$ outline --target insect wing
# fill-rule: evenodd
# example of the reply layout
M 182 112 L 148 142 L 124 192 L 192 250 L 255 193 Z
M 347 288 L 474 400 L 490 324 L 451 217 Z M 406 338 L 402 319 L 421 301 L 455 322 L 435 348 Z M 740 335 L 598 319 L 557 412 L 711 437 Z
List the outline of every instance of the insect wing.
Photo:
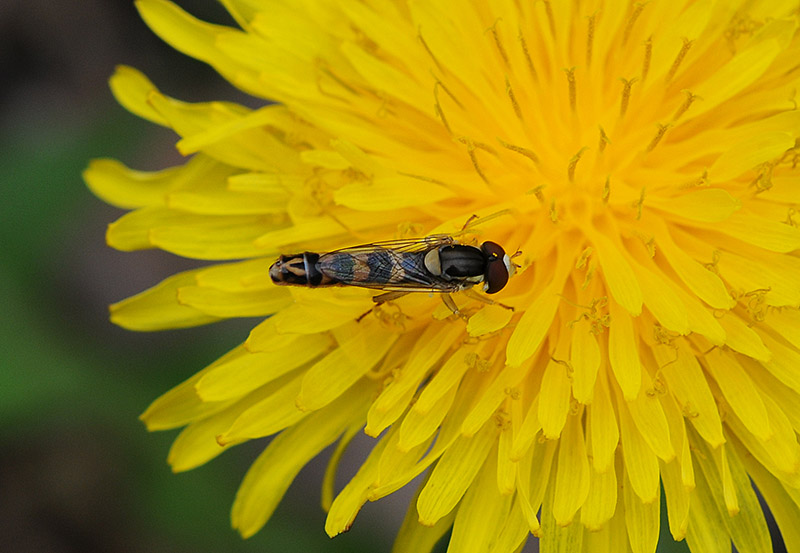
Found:
M 444 235 L 436 235 L 422 239 L 389 241 L 346 248 L 323 254 L 319 260 L 318 269 L 329 277 L 338 281 L 350 285 L 392 291 L 420 291 L 443 292 L 457 290 L 457 283 L 445 280 L 432 274 L 425 268 L 424 259 L 427 252 L 443 245 L 455 243 L 451 237 Z
M 356 254 L 373 251 L 377 249 L 388 249 L 400 252 L 426 252 L 441 246 L 456 244 L 456 240 L 449 235 L 443 234 L 436 234 L 420 238 L 389 240 L 347 247 L 332 251 L 325 255 L 340 253 Z

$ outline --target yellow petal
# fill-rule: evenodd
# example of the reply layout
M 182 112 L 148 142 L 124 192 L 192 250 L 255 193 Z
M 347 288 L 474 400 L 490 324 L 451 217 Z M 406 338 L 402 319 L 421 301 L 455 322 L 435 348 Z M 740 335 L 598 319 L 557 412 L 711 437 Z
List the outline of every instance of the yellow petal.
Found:
M 336 448 L 329 458 L 322 484 L 321 503 L 323 510 L 327 512 L 330 511 L 335 495 L 335 482 L 342 456 L 351 443 L 353 438 L 361 432 L 360 424 L 358 425 L 351 425 L 344 433 L 337 444 Z
M 708 170 L 708 180 L 713 183 L 723 183 L 738 176 L 747 171 L 765 162 L 779 157 L 785 152 L 794 146 L 794 135 L 783 132 L 771 132 L 753 135 L 735 145 L 720 156 Z M 709 202 L 709 209 L 714 210 L 714 204 Z M 723 220 L 718 218 L 713 220 Z
M 735 414 L 731 414 L 729 425 L 736 435 L 750 450 L 755 457 L 774 472 L 782 472 L 785 479 L 796 487 L 800 485 L 800 444 L 798 444 L 795 432 L 788 419 L 773 399 L 763 394 L 762 399 L 767 410 L 773 435 L 767 440 L 762 441 L 755 438 L 744 426 Z
M 511 460 L 520 461 L 532 445 L 534 440 L 539 434 L 541 430 L 541 424 L 538 419 L 538 405 L 540 397 L 538 394 L 527 407 L 527 411 L 521 424 L 516 428 L 516 432 L 510 454 Z
M 552 512 L 555 492 L 555 486 L 551 484 L 547 488 L 546 495 L 542 503 L 541 515 L 542 519 L 542 525 L 539 545 L 541 553 L 567 553 L 581 550 L 584 531 L 582 525 L 576 523 L 565 526 L 559 525 Z
M 726 450 L 713 452 L 704 445 L 700 443 L 700 454 L 696 456 L 699 465 L 709 487 L 714 504 L 735 545 L 738 550 L 759 553 L 771 553 L 773 549 L 764 514 L 746 471 L 736 455 L 728 455 L 729 449 L 725 446 L 719 447 Z M 728 495 L 734 491 L 739 497 L 734 514 L 730 512 Z M 720 472 L 722 468 L 730 469 L 727 475 Z M 716 459 L 722 460 L 723 464 L 713 461 Z
M 721 309 L 728 309 L 734 306 L 735 302 L 730 296 L 724 284 L 719 277 L 691 257 L 684 251 L 676 245 L 663 222 L 654 227 L 657 245 L 661 250 L 667 261 L 690 290 L 695 293 L 698 297 L 713 307 Z
M 247 290 L 273 288 L 273 283 L 265 277 L 268 273 L 269 264 L 274 260 L 253 259 L 239 262 L 217 264 L 199 271 L 196 276 L 197 284 L 202 287 L 208 287 L 230 292 L 237 292 Z
M 434 434 L 448 413 L 456 397 L 458 387 L 452 387 L 431 406 L 427 410 L 424 414 L 416 409 L 416 405 L 407 413 L 400 426 L 398 448 L 402 451 L 407 451 L 426 440 Z
M 557 446 L 555 441 L 550 440 L 538 443 L 527 451 L 525 455 L 521 460 L 518 472 L 517 491 L 520 501 L 519 505 L 523 509 L 531 532 L 537 535 L 540 527 L 537 515 L 549 484 L 552 464 Z
M 83 173 L 83 177 L 92 192 L 106 202 L 120 208 L 129 209 L 151 205 L 163 205 L 166 194 L 176 186 L 180 178 L 185 172 L 185 167 L 175 167 L 156 172 L 135 171 L 112 159 L 96 159 L 91 161 L 88 167 Z
M 734 355 L 715 349 L 703 357 L 705 367 L 715 379 L 727 402 L 741 420 L 746 428 L 761 440 L 767 440 L 772 434 L 767 411 L 757 387 L 745 370 L 738 362 Z
M 675 452 L 671 443 L 669 426 L 658 393 L 654 392 L 649 377 L 645 376 L 647 382 L 643 381 L 641 390 L 636 399 L 626 402 L 633 421 L 640 433 L 652 450 L 658 457 L 667 462 L 674 458 Z
M 592 450 L 592 459 L 594 470 L 601 473 L 613 469 L 612 465 L 619 440 L 619 430 L 615 414 L 615 410 L 611 401 L 606 374 L 603 370 L 598 377 L 593 403 L 588 407 L 588 417 L 590 425 L 590 430 Z
M 505 327 L 511 319 L 513 315 L 512 311 L 498 305 L 487 305 L 482 308 L 476 314 L 471 316 L 467 324 L 467 331 L 470 336 L 481 336 L 501 329 Z
M 576 400 L 585 404 L 590 403 L 594 394 L 595 384 L 597 373 L 601 363 L 601 351 L 587 321 L 579 321 L 573 327 L 570 348 L 570 364 L 572 368 L 572 392 Z
M 204 373 L 195 386 L 196 394 L 205 401 L 222 401 L 237 398 L 311 361 L 330 349 L 332 341 L 326 334 L 293 336 L 284 346 L 268 352 L 251 352 L 242 347 L 236 349 L 234 356 L 228 356 L 224 362 L 218 363 Z
M 292 302 L 291 296 L 287 290 L 275 287 L 270 289 L 241 292 L 229 292 L 207 287 L 195 286 L 184 286 L 177 289 L 177 300 L 180 304 L 190 306 L 204 313 L 217 317 L 253 317 L 269 315 L 278 311 Z
M 413 410 L 425 415 L 446 393 L 459 383 L 463 375 L 470 367 L 472 360 L 477 361 L 477 356 L 468 345 L 454 353 L 443 365 L 424 388 L 414 405 Z
M 245 537 L 252 536 L 266 523 L 296 475 L 307 462 L 339 437 L 344 430 L 357 419 L 363 417 L 370 393 L 366 385 L 345 396 L 327 408 L 311 414 L 302 421 L 286 430 L 273 440 L 250 467 L 237 493 L 231 514 L 233 526 Z
M 664 488 L 670 531 L 674 540 L 679 541 L 685 538 L 689 520 L 690 495 L 688 490 L 683 484 L 681 477 L 681 468 L 678 460 L 674 459 L 668 463 L 660 462 L 662 483 Z
M 264 252 L 253 245 L 253 241 L 277 223 L 258 216 L 224 216 L 210 217 L 203 215 L 197 215 L 156 207 L 147 207 L 128 213 L 109 226 L 106 237 L 108 244 L 113 247 L 125 251 L 131 251 L 156 247 L 181 255 L 202 259 L 232 259 L 261 256 Z
M 394 379 L 375 400 L 369 410 L 365 432 L 371 435 L 376 436 L 397 419 L 405 409 L 418 387 L 430 368 L 445 354 L 462 331 L 457 325 L 446 322 L 430 325 L 418 340 L 408 360 L 400 370 L 396 372 Z
M 726 220 L 715 224 L 714 230 L 727 234 L 744 242 L 773 252 L 786 253 L 800 249 L 800 229 L 780 221 L 770 219 L 751 214 L 737 212 Z
M 721 514 L 717 508 L 707 480 L 702 471 L 698 471 L 697 486 L 691 501 L 691 514 L 686 535 L 686 540 L 691 550 L 712 553 L 730 553 L 731 549 L 730 539 Z
M 693 352 L 686 351 L 682 348 L 677 350 L 664 346 L 653 347 L 653 352 L 670 389 L 681 407 L 684 416 L 688 416 L 690 421 L 705 440 L 715 447 L 724 442 L 718 408 L 701 368 Z
M 508 519 L 513 497 L 509 495 L 501 495 L 496 488 L 496 455 L 490 454 L 483 467 L 472 485 L 467 492 L 458 508 L 449 545 L 453 551 L 458 551 L 466 553 L 482 553 L 488 551 L 497 539 L 503 525 Z
M 741 207 L 741 201 L 725 190 L 718 188 L 706 188 L 689 192 L 682 195 L 665 199 L 655 199 L 648 202 L 657 208 L 679 217 L 698 221 L 711 222 L 721 221 L 726 219 Z
M 553 287 L 547 287 L 526 310 L 520 319 L 511 337 L 508 342 L 506 354 L 507 363 L 511 366 L 518 366 L 535 353 L 544 338 L 551 324 L 560 300 Z
M 419 523 L 416 505 L 419 494 L 424 484 L 418 487 L 414 496 L 409 503 L 407 511 L 394 542 L 392 553 L 430 553 L 442 536 L 451 528 L 455 515 L 455 511 L 442 518 L 434 526 L 426 526 Z
M 518 462 L 511 459 L 511 450 L 514 432 L 510 423 L 502 425 L 498 443 L 497 469 L 497 487 L 500 493 L 506 495 L 512 494 L 515 490 L 518 465 Z
M 504 522 L 502 529 L 493 546 L 489 551 L 492 553 L 505 553 L 511 551 L 518 551 L 524 544 L 530 534 L 530 530 L 522 509 L 519 504 L 520 498 L 515 498 L 514 502 L 511 506 L 508 516 Z
M 530 369 L 529 365 L 525 364 L 517 367 L 504 367 L 496 378 L 485 389 L 470 412 L 465 419 L 462 426 L 462 433 L 467 436 L 474 434 L 491 416 L 522 380 Z
M 453 193 L 443 186 L 417 179 L 401 176 L 377 178 L 369 182 L 358 182 L 346 185 L 335 192 L 334 198 L 337 204 L 361 211 L 381 211 L 399 208 L 430 204 L 452 197 Z
M 659 490 L 659 470 L 658 459 L 636 427 L 626 406 L 621 405 L 619 409 L 621 436 L 622 451 L 626 472 L 630 481 L 632 490 L 638 498 L 638 503 L 647 503 L 656 502 Z
M 598 256 L 605 280 L 611 294 L 616 302 L 623 307 L 630 314 L 636 316 L 640 314 L 643 300 L 641 290 L 630 264 L 623 254 L 621 246 L 615 244 L 601 232 L 593 232 L 590 237 L 597 250 Z
M 189 470 L 207 462 L 238 442 L 230 442 L 223 445 L 217 441 L 217 437 L 225 432 L 240 415 L 251 407 L 273 394 L 286 384 L 287 379 L 279 379 L 238 401 L 221 411 L 191 424 L 184 428 L 176 439 L 171 448 L 167 460 L 174 472 L 179 472 Z
M 581 508 L 581 523 L 591 532 L 599 531 L 612 517 L 617 507 L 617 484 L 616 471 L 612 469 L 599 473 L 591 469 L 590 490 L 585 503 Z
M 740 453 L 741 448 L 736 447 L 737 455 L 741 460 L 749 476 L 753 481 L 758 490 L 760 495 L 764 497 L 777 524 L 787 551 L 794 551 L 800 548 L 800 527 L 797 523 L 800 518 L 800 504 L 793 500 L 778 478 L 774 476 L 760 464 L 750 455 Z
M 211 371 L 217 366 L 224 363 L 240 354 L 241 346 L 236 348 L 190 378 L 168 391 L 151 403 L 146 410 L 140 417 L 150 431 L 164 430 L 186 425 L 194 421 L 199 420 L 224 409 L 229 406 L 231 402 L 204 402 L 196 395 L 195 387 L 205 374 Z
M 298 409 L 293 401 L 299 391 L 302 379 L 302 374 L 290 374 L 276 382 L 283 385 L 275 389 L 273 393 L 254 403 L 240 413 L 233 421 L 231 425 L 218 435 L 217 440 L 220 444 L 226 444 L 272 435 L 301 421 L 309 414 Z M 269 387 L 273 387 L 272 382 Z
M 384 328 L 378 321 L 370 319 L 358 323 L 353 322 L 338 329 L 336 333 L 339 343 L 339 347 L 311 367 L 304 376 L 302 387 L 296 401 L 298 407 L 304 410 L 316 410 L 331 402 L 376 365 L 384 356 L 397 339 L 397 334 Z
M 712 75 L 704 79 L 693 92 L 704 99 L 692 114 L 696 116 L 713 108 L 738 93 L 757 79 L 762 75 L 781 51 L 778 41 L 773 39 L 760 42 L 741 51 Z
M 417 503 L 420 523 L 431 526 L 453 509 L 463 496 L 482 466 L 497 438 L 497 431 L 492 423 L 487 423 L 484 428 L 472 437 L 462 437 L 446 450 L 432 471 L 430 478 L 420 494 Z M 496 490 L 495 475 L 492 474 L 492 488 Z
M 157 90 L 155 86 L 144 74 L 131 67 L 123 65 L 118 65 L 109 81 L 111 90 L 115 98 L 125 109 L 138 116 L 159 125 L 166 126 L 168 122 L 146 101 L 152 91 Z
M 570 383 L 567 366 L 549 359 L 545 368 L 539 395 L 538 412 L 537 418 L 542 427 L 543 434 L 546 439 L 556 439 L 560 436 L 566 422 L 570 407 Z
M 296 302 L 282 310 L 272 317 L 274 328 L 278 333 L 287 334 L 311 334 L 326 331 L 340 326 L 354 319 L 370 308 L 366 303 L 355 301 L 346 304 L 335 300 L 324 290 L 311 290 L 299 292 L 292 289 Z M 317 298 L 308 295 L 304 292 L 310 292 Z
M 129 330 L 148 331 L 160 330 L 168 328 L 183 328 L 201 325 L 217 321 L 220 317 L 213 316 L 191 306 L 180 304 L 177 297 L 177 291 L 182 287 L 194 284 L 197 271 L 193 270 L 171 276 L 152 288 L 110 306 L 111 321 Z
M 770 262 L 772 260 L 762 257 L 737 255 L 731 252 L 725 252 L 720 258 L 717 264 L 720 275 L 727 280 L 733 289 L 752 291 L 764 291 L 763 296 L 766 303 L 772 306 L 792 306 L 800 304 L 800 288 L 796 284 L 796 272 L 783 269 Z M 773 325 L 779 332 L 782 330 L 781 325 Z M 776 311 L 775 315 L 781 316 Z
M 660 503 L 658 499 L 660 495 L 660 488 L 656 485 L 655 497 L 652 501 L 643 502 L 641 497 L 634 493 L 636 489 L 633 481 L 629 481 L 631 485 L 623 485 L 623 492 L 625 520 L 632 553 L 655 553 L 659 535 L 660 523 Z
M 570 416 L 564 427 L 564 431 L 559 441 L 557 471 L 554 484 L 554 492 L 552 514 L 558 525 L 564 526 L 570 523 L 578 509 L 582 506 L 589 493 L 590 483 L 590 469 L 581 422 L 582 412 Z
M 687 307 L 681 299 L 664 280 L 663 276 L 636 264 L 635 266 L 637 275 L 641 287 L 645 305 L 663 327 L 683 335 L 688 334 L 690 330 L 690 325 Z
M 608 360 L 618 383 L 621 388 L 626 399 L 631 400 L 637 397 L 641 386 L 642 370 L 639 358 L 638 341 L 633 326 L 633 321 L 629 313 L 622 309 L 616 303 L 610 302 L 609 309 L 611 320 L 608 341 Z
M 332 537 L 349 530 L 359 511 L 368 498 L 370 488 L 377 477 L 379 461 L 382 454 L 391 440 L 391 432 L 382 438 L 373 448 L 366 459 L 361 465 L 356 473 L 339 493 L 334 500 L 328 513 L 325 524 L 325 532 Z
M 235 59 L 225 56 L 217 45 L 219 38 L 228 34 L 242 34 L 228 27 L 213 25 L 197 20 L 172 3 L 162 0 L 137 0 L 135 4 L 145 22 L 157 34 L 175 48 L 195 58 L 209 63 L 224 75 L 229 81 L 241 84 L 246 67 Z M 256 78 L 252 75 L 251 80 Z
M 797 369 L 800 364 L 800 352 L 797 347 L 788 345 L 784 342 L 773 338 L 766 333 L 763 337 L 763 341 L 771 354 L 771 358 L 763 364 L 772 374 L 784 384 L 796 392 L 800 393 L 800 373 Z

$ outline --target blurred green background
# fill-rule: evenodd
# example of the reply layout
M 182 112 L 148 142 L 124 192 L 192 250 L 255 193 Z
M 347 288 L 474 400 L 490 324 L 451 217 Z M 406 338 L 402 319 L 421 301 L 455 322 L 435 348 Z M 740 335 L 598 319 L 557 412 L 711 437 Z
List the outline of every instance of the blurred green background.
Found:
M 173 273 L 197 264 L 159 251 L 120 253 L 104 246 L 105 226 L 123 213 L 96 200 L 82 183 L 81 172 L 91 157 L 114 157 L 136 169 L 155 170 L 182 162 L 174 148 L 175 134 L 131 116 L 114 102 L 106 82 L 118 63 L 141 68 L 166 94 L 189 101 L 230 100 L 258 107 L 259 102 L 236 91 L 207 66 L 172 50 L 148 30 L 128 0 L 4 0 L 0 6 L 0 237 L 0 289 L 3 297 L 0 341 L 0 552 L 183 552 L 389 552 L 412 490 L 406 490 L 364 508 L 350 532 L 331 541 L 324 533 L 324 514 L 320 507 L 320 487 L 327 454 L 302 471 L 273 518 L 260 533 L 245 542 L 229 526 L 229 511 L 237 486 L 263 442 L 242 446 L 191 472 L 174 476 L 164 461 L 174 432 L 148 434 L 137 418 L 148 403 L 243 340 L 255 321 L 237 320 L 196 329 L 143 334 L 118 329 L 108 322 L 107 305 L 147 288 Z M 185 0 L 178 3 L 203 20 L 233 23 L 219 4 L 210 0 Z M 363 437 L 344 472 L 351 474 L 371 442 Z M 661 551 L 686 551 L 663 534 Z M 536 551 L 533 539 L 524 551 Z
M 137 169 L 154 170 L 181 163 L 173 133 L 138 119 L 116 104 L 106 83 L 116 64 L 129 64 L 142 70 L 167 94 L 190 101 L 226 99 L 258 106 L 258 102 L 239 93 L 205 65 L 174 51 L 149 31 L 129 0 L 3 0 L 0 4 L 0 282 L 2 302 L 0 338 L 0 552 L 49 552 L 388 551 L 405 505 L 398 500 L 385 507 L 368 506 L 353 531 L 333 541 L 325 535 L 319 488 L 327 457 L 323 456 L 302 472 L 266 529 L 245 542 L 230 528 L 229 512 L 238 484 L 264 443 L 234 449 L 203 468 L 175 476 L 164 461 L 175 432 L 148 434 L 137 417 L 151 401 L 243 340 L 255 321 L 240 320 L 194 329 L 147 334 L 126 331 L 109 324 L 107 305 L 149 287 L 174 272 L 196 266 L 194 262 L 156 251 L 123 253 L 105 247 L 105 226 L 123 213 L 92 197 L 80 177 L 90 157 L 114 157 Z M 200 18 L 225 23 L 233 23 L 218 3 L 208 0 L 178 2 Z

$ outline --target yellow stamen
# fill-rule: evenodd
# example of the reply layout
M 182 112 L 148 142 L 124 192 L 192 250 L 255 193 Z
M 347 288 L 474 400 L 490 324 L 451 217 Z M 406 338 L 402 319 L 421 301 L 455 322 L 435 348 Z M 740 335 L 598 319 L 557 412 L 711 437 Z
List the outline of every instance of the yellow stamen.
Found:
M 498 137 L 497 139 L 503 147 L 514 152 L 522 155 L 526 157 L 538 165 L 540 161 L 536 153 L 529 149 L 508 143 Z
M 521 29 L 520 29 L 518 37 L 529 70 L 534 81 L 538 81 L 538 76 L 529 51 L 523 35 Z
M 599 127 L 600 133 L 600 138 L 598 148 L 598 152 L 601 154 L 605 151 L 606 145 L 610 143 L 610 140 L 604 130 L 602 126 Z
M 684 102 L 678 109 L 673 116 L 672 120 L 675 121 L 686 112 L 694 101 L 700 97 L 687 90 L 682 91 L 686 94 L 686 98 Z
M 480 167 L 476 156 L 475 151 L 479 146 L 468 139 L 462 137 L 458 140 L 463 143 L 467 146 L 467 152 L 469 156 L 472 163 L 474 169 L 480 178 L 488 185 L 490 185 L 489 181 L 485 174 Z
M 637 20 L 641 14 L 644 8 L 648 2 L 638 2 L 634 4 L 634 9 L 628 19 L 623 35 L 622 45 L 624 46 L 627 42 L 629 38 L 634 25 Z
M 550 0 L 543 0 L 543 1 L 548 19 L 548 21 L 553 38 L 556 38 L 556 28 L 553 11 L 551 5 Z
M 494 39 L 495 44 L 501 57 L 506 65 L 507 67 L 509 64 L 509 62 L 507 54 L 503 46 L 497 31 L 497 23 L 503 19 L 499 17 L 488 30 L 490 31 Z
M 439 71 L 444 73 L 444 69 L 431 50 L 424 39 L 421 32 L 421 28 L 418 28 L 417 37 L 420 42 L 425 50 L 427 52 L 431 59 L 439 70 Z
M 575 268 L 580 270 L 584 268 L 587 262 L 593 251 L 593 249 L 591 246 L 587 246 L 581 253 L 576 261 Z
M 442 109 L 439 101 L 438 94 L 438 89 L 439 88 L 435 87 L 434 92 L 435 99 L 434 104 L 434 109 L 435 113 L 449 133 L 452 134 L 452 130 Z
M 596 21 L 597 11 L 596 11 L 591 15 L 587 17 L 588 22 L 587 35 L 586 58 L 586 63 L 587 67 L 591 66 L 592 55 L 593 51 L 593 44 L 595 33 L 595 25 Z
M 584 146 L 570 159 L 568 166 L 568 178 L 570 182 L 574 182 L 574 176 L 576 167 L 581 158 L 583 154 L 588 148 Z
M 644 43 L 645 49 L 641 75 L 641 80 L 644 82 L 646 79 L 649 72 L 650 65 L 652 56 L 652 36 L 649 36 Z
M 531 194 L 535 196 L 543 205 L 545 201 L 544 195 L 542 191 L 546 185 L 539 185 L 525 193 L 527 194 Z
M 672 65 L 666 77 L 666 81 L 670 82 L 675 75 L 680 65 L 684 59 L 692 45 L 694 42 L 684 37 L 683 39 L 683 45 Z
M 653 150 L 661 140 L 669 128 L 673 126 L 670 124 L 665 124 L 657 123 L 658 131 L 656 135 L 647 146 L 646 151 L 649 152 Z
M 632 85 L 639 80 L 635 76 L 634 78 L 628 79 L 620 78 L 620 80 L 624 85 L 621 101 L 620 108 L 620 117 L 624 116 L 627 110 L 629 103 Z
M 602 199 L 604 204 L 607 204 L 609 200 L 610 196 L 610 176 L 607 176 L 604 185 L 602 193 Z
M 576 67 L 573 67 L 568 69 L 564 69 L 567 76 L 569 91 L 569 98 L 571 111 L 574 113 L 576 109 L 576 104 L 577 100 L 576 95 L 576 85 L 574 72 Z
M 636 219 L 641 221 L 644 200 L 645 196 L 645 189 L 646 188 L 642 187 L 639 199 L 634 203 L 634 207 L 636 207 L 637 211 Z
M 517 101 L 510 83 L 508 78 L 506 75 L 506 91 L 511 102 L 514 110 L 515 114 L 520 121 L 523 121 L 523 117 L 521 109 Z

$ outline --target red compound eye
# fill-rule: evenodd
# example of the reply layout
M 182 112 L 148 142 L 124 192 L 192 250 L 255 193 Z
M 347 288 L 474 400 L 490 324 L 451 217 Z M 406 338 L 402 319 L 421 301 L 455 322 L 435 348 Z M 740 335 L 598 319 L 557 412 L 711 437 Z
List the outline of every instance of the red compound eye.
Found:
M 508 269 L 504 263 L 505 251 L 501 246 L 493 242 L 486 242 L 482 244 L 481 249 L 486 257 L 486 270 L 484 276 L 484 281 L 486 285 L 485 293 L 490 294 L 498 292 L 505 286 L 508 281 L 509 277 Z

